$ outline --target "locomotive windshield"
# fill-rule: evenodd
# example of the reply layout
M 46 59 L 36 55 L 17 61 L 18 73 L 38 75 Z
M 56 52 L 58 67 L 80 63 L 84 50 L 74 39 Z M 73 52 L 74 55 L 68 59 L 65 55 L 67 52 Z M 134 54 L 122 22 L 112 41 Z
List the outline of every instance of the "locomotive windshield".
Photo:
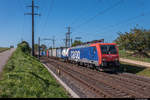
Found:
M 117 54 L 117 51 L 115 45 L 101 45 L 101 50 L 102 54 Z

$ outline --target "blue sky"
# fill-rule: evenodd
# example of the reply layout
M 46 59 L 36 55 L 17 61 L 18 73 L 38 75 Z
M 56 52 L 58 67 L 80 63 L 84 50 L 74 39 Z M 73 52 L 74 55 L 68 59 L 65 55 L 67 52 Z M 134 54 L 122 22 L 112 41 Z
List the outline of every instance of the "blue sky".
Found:
M 37 43 L 38 37 L 45 38 L 51 38 L 55 35 L 56 42 L 56 46 L 63 46 L 64 42 L 65 34 L 67 31 L 66 27 L 71 26 L 71 36 L 74 40 L 75 37 L 82 37 L 82 41 L 89 41 L 104 38 L 106 42 L 111 42 L 117 38 L 117 32 L 125 32 L 136 26 L 138 23 L 138 27 L 142 27 L 146 29 L 150 29 L 150 0 L 35 0 L 35 4 L 41 8 L 34 10 L 43 16 L 35 16 L 35 43 Z M 31 0 L 0 0 L 0 13 L 1 11 L 0 20 L 0 47 L 8 47 L 11 45 L 17 45 L 22 39 L 27 41 L 31 44 L 31 16 L 24 15 L 24 13 L 31 12 L 31 9 L 25 6 L 31 5 Z M 52 45 L 52 41 L 41 41 L 48 46 Z

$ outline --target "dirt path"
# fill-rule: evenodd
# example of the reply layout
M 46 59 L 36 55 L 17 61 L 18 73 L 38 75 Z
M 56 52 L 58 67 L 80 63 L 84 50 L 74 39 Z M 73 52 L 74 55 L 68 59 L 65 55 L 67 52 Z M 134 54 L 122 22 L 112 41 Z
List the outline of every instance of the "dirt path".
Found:
M 8 50 L 4 52 L 0 53 L 0 74 L 2 71 L 4 66 L 7 62 L 10 57 L 15 50 L 15 48 Z
M 139 61 L 132 60 L 128 59 L 120 58 L 120 61 L 133 64 L 138 65 L 145 67 L 149 67 L 150 69 L 150 63 Z

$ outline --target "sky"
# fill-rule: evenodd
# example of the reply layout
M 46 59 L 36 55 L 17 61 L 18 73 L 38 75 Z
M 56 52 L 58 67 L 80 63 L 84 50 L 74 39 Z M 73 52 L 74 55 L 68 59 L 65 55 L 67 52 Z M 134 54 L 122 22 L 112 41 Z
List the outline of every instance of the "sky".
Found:
M 67 31 L 67 27 L 71 26 L 71 38 L 75 39 L 75 37 L 82 37 L 81 40 L 85 42 L 94 40 L 103 39 L 107 42 L 113 42 L 117 37 L 119 32 L 129 32 L 131 28 L 137 27 L 139 28 L 150 29 L 150 0 L 34 0 L 36 5 L 40 7 L 35 9 L 35 13 L 41 14 L 41 16 L 35 16 L 35 43 L 39 42 L 38 41 L 38 36 L 42 39 L 46 38 L 51 39 L 55 36 L 56 42 L 56 47 L 64 46 L 65 35 Z M 0 13 L 1 11 L 0 20 L 0 47 L 8 47 L 11 45 L 17 46 L 17 44 L 23 40 L 28 41 L 31 46 L 32 40 L 32 20 L 30 15 L 25 15 L 24 13 L 31 13 L 31 8 L 26 6 L 30 6 L 33 0 L 0 0 Z M 41 41 L 42 44 L 46 44 L 48 47 L 52 45 L 52 41 Z

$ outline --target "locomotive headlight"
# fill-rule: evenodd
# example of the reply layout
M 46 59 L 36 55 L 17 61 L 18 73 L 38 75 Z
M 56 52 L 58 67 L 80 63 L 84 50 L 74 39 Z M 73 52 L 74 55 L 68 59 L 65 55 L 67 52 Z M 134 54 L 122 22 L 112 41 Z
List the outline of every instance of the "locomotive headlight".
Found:
M 104 59 L 103 57 L 102 61 L 106 61 L 105 57 Z
M 118 58 L 115 58 L 115 61 L 118 61 Z

